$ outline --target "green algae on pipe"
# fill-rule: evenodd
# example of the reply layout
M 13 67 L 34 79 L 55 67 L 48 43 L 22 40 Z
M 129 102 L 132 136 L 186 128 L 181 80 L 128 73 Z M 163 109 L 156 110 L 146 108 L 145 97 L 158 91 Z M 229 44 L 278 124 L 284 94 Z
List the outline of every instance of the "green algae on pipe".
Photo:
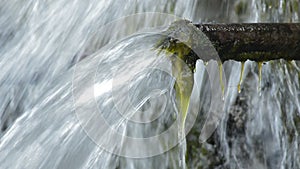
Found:
M 260 62 L 279 59 L 292 60 L 300 60 L 300 23 L 242 23 L 240 24 L 193 24 L 198 28 L 207 36 L 214 46 L 218 52 L 219 56 L 222 61 L 230 60 L 241 61 L 251 60 L 255 61 Z

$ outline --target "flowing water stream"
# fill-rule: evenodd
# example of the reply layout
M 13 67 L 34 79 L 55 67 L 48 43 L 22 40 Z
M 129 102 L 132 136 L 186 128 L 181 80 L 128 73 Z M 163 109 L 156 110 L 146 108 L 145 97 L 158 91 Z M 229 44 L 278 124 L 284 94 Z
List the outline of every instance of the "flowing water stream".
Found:
M 246 1 L 224 0 L 220 1 L 214 0 L 169 0 L 165 1 L 111 0 L 104 1 L 30 0 L 26 1 L 6 0 L 0 1 L 0 169 L 60 168 L 64 169 L 87 168 L 208 168 L 268 168 L 272 169 L 281 168 L 296 169 L 300 168 L 300 62 L 280 60 L 258 63 L 250 61 L 243 63 L 232 61 L 224 61 L 219 73 L 219 64 L 215 61 L 205 62 L 198 60 L 193 74 L 194 82 L 187 117 L 182 117 L 174 88 L 176 81 L 170 58 L 172 54 L 154 48 L 164 35 L 170 24 L 183 17 L 195 23 L 208 22 L 299 22 L 299 2 L 294 0 L 254 0 Z M 182 32 L 186 32 L 184 25 L 178 25 Z

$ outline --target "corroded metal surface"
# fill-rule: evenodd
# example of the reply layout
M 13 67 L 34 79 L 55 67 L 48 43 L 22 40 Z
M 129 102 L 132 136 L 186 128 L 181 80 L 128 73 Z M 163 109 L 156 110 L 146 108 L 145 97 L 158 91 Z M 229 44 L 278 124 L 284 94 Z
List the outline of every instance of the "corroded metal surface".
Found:
M 278 59 L 293 60 L 300 60 L 300 23 L 245 23 L 241 24 L 195 24 L 195 26 L 199 28 L 208 37 L 215 47 L 222 61 L 229 60 L 244 61 L 248 60 L 259 61 L 266 61 Z

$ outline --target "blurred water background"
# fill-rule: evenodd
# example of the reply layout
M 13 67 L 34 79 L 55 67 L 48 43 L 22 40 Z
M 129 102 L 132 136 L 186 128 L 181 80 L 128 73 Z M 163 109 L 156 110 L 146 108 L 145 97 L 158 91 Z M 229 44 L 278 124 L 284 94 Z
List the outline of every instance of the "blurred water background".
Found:
M 79 96 L 89 87 L 91 74 L 97 69 L 95 85 L 101 88 L 95 94 L 97 104 L 109 123 L 121 133 L 136 137 L 145 137 L 152 136 L 165 130 L 173 123 L 177 115 L 172 100 L 172 78 L 161 71 L 146 71 L 133 81 L 129 91 L 131 98 L 141 111 L 152 115 L 140 117 L 144 120 L 151 120 L 159 108 L 165 110 L 158 119 L 147 125 L 136 125 L 126 120 L 122 121 L 114 104 L 111 87 L 115 71 L 130 67 L 125 64 L 133 63 L 150 67 L 154 63 L 152 59 L 156 54 L 151 48 L 157 40 L 158 34 L 177 18 L 184 18 L 196 23 L 267 22 L 299 22 L 299 1 L 295 0 L 176 0 L 159 1 L 117 0 L 96 1 L 38 0 L 19 1 L 15 0 L 2 0 L 0 6 L 0 169 L 59 168 L 129 168 L 268 168 L 272 169 L 281 168 L 295 169 L 300 168 L 299 134 L 300 128 L 300 116 L 299 61 L 289 61 L 280 60 L 263 63 L 261 78 L 259 74 L 258 62 L 246 61 L 244 71 L 240 72 L 242 63 L 227 60 L 223 65 L 227 81 L 227 87 L 224 100 L 224 115 L 217 129 L 205 143 L 201 143 L 199 136 L 210 105 L 210 85 L 207 81 L 208 77 L 204 70 L 205 64 L 199 60 L 195 79 L 199 85 L 199 89 L 193 97 L 198 114 L 196 121 L 185 142 L 162 154 L 152 157 L 140 159 L 121 157 L 108 152 L 97 145 L 86 133 L 81 126 L 75 112 L 72 88 L 74 78 L 78 83 L 75 89 Z M 120 25 L 106 26 L 112 22 L 126 16 L 145 12 L 149 13 L 127 21 Z M 95 111 L 90 109 L 90 98 L 78 103 L 78 107 L 86 112 Z M 120 140 L 118 148 L 123 146 L 132 151 L 139 151 L 138 147 L 128 145 Z M 186 146 L 185 161 L 181 161 L 182 146 Z M 161 89 L 154 97 L 146 94 L 155 89 Z M 149 27 L 157 27 L 140 34 L 132 34 Z M 236 90 L 242 73 L 241 94 Z M 166 13 L 162 19 L 156 16 L 153 12 Z M 74 77 L 75 64 L 78 74 Z M 165 145 L 157 143 L 157 148 Z M 119 87 L 126 85 L 124 81 Z

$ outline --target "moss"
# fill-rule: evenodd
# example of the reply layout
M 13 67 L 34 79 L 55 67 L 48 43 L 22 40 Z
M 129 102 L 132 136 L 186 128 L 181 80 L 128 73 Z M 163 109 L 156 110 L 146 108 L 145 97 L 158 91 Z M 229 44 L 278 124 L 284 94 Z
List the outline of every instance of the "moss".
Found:
M 240 16 L 246 13 L 248 5 L 246 1 L 239 1 L 235 6 L 235 13 L 239 16 Z
M 202 45 L 207 45 L 208 38 L 200 31 L 191 22 L 187 20 L 178 20 L 170 25 L 168 29 L 164 32 L 162 38 L 157 43 L 154 48 L 161 50 L 159 51 L 164 51 L 173 56 L 179 58 L 189 67 L 191 71 L 194 71 L 196 63 L 196 62 L 199 58 L 195 52 L 194 49 Z
M 287 5 L 286 0 L 283 0 L 282 9 L 284 14 L 285 12 L 286 14 L 286 3 Z
M 172 57 L 177 57 L 179 58 L 187 64 L 191 71 L 194 71 L 197 59 L 195 59 L 195 55 L 189 46 L 188 46 L 184 43 L 179 41 L 178 39 L 174 39 L 170 37 L 167 37 L 161 41 L 157 44 L 157 48 L 161 51 L 164 51 Z
M 176 102 L 178 110 L 181 116 L 179 117 L 182 121 L 181 122 L 181 136 L 184 136 L 184 129 L 185 121 L 189 106 L 190 98 L 192 91 L 194 82 L 193 75 L 197 59 L 193 54 L 193 50 L 191 48 L 193 39 L 193 30 L 198 29 L 187 20 L 179 20 L 170 25 L 170 27 L 163 34 L 162 38 L 157 43 L 154 48 L 159 50 L 159 55 L 163 50 L 166 54 L 166 55 L 171 62 L 172 66 L 172 76 L 176 79 L 175 82 L 174 89 L 176 93 Z
M 296 12 L 297 13 L 299 9 L 299 2 L 296 0 L 294 0 L 293 2 L 292 0 L 293 12 Z
M 170 5 L 170 10 L 168 10 L 172 13 L 176 12 L 175 11 L 176 3 L 176 1 L 172 1 Z

